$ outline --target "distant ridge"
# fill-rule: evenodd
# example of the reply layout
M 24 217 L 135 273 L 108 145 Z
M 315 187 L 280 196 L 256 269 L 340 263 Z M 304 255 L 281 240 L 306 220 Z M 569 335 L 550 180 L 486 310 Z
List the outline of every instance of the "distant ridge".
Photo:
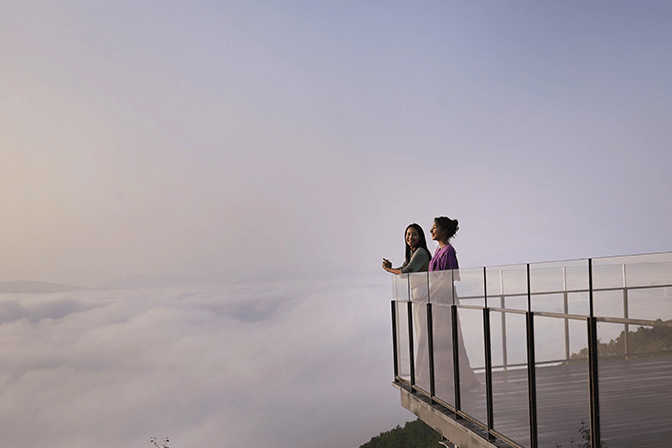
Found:
M 40 294 L 62 292 L 86 289 L 80 287 L 67 284 L 41 281 L 4 281 L 0 283 L 0 294 L 17 293 L 36 294 Z
M 209 285 L 221 283 L 221 281 L 208 278 L 194 277 L 183 275 L 136 275 L 104 284 L 97 287 L 96 289 L 134 289 L 153 288 L 176 287 L 192 286 Z

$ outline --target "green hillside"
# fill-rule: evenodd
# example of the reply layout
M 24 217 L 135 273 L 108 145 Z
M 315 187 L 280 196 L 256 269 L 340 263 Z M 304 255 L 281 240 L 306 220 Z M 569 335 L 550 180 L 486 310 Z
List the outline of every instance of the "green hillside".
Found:
M 438 443 L 441 439 L 441 435 L 417 418 L 416 420 L 405 424 L 403 428 L 399 425 L 390 431 L 384 432 L 373 438 L 368 442 L 360 446 L 360 448 L 442 448 Z

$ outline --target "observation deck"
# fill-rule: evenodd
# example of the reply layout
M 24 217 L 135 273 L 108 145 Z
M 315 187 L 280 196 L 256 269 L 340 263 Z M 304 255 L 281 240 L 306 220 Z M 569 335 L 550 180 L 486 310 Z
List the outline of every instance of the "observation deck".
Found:
M 672 253 L 652 254 L 406 274 L 393 276 L 392 324 L 393 334 L 394 385 L 400 392 L 402 405 L 447 438 L 446 446 L 487 448 L 672 447 Z

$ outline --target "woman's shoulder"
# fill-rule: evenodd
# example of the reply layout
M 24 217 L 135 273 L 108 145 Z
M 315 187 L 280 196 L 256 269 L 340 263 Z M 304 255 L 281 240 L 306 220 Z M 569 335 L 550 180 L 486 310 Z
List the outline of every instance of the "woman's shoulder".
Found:
M 418 247 L 414 253 L 414 255 L 416 254 L 419 256 L 425 256 L 431 258 L 431 255 L 428 250 L 422 247 Z
M 455 252 L 455 250 L 453 246 L 449 244 L 447 244 L 442 247 L 438 247 L 436 250 L 436 254 L 446 254 L 450 252 Z

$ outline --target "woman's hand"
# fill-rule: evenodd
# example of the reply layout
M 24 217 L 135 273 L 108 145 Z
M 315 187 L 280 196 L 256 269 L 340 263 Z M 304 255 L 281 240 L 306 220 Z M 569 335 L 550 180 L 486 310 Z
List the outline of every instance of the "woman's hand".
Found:
M 392 263 L 388 260 L 384 258 L 383 259 L 382 266 L 384 270 L 393 274 L 397 274 L 397 275 L 401 274 L 401 269 L 393 269 L 392 267 Z

